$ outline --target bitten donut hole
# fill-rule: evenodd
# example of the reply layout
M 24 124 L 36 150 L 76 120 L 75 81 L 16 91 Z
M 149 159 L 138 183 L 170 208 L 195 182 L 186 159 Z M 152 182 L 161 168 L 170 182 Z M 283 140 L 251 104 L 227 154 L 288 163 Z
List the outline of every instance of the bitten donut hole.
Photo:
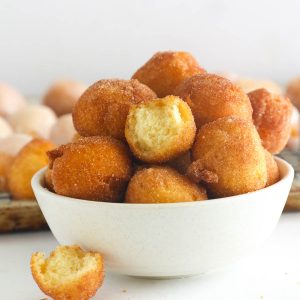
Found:
M 172 104 L 168 103 L 158 102 L 152 102 L 151 105 L 142 106 L 135 111 L 134 116 L 135 123 L 134 134 L 137 141 L 139 141 L 139 146 L 145 151 L 150 150 L 154 148 L 160 147 L 166 144 L 171 142 L 173 137 L 177 136 L 182 129 L 181 124 L 184 122 L 181 110 L 178 101 L 174 100 Z

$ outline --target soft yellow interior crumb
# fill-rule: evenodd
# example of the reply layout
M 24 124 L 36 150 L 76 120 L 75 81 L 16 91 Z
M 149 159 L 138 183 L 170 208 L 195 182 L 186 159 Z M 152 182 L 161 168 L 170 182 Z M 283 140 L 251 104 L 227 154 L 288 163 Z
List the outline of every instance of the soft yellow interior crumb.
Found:
M 137 141 L 139 141 L 139 147 L 146 151 L 151 149 L 154 147 L 156 148 L 167 142 L 171 142 L 173 136 L 176 136 L 182 128 L 181 124 L 184 122 L 180 108 L 175 100 L 174 103 L 170 105 L 170 102 L 165 104 L 161 103 L 158 104 L 154 102 L 146 107 L 142 106 L 135 111 L 134 117 L 135 123 L 134 134 Z
M 88 253 L 86 253 L 79 249 L 65 248 L 59 248 L 59 251 L 55 251 L 55 256 L 51 256 L 45 259 L 43 254 L 39 254 L 38 264 L 39 266 L 39 275 L 42 276 L 44 281 L 51 282 L 52 285 L 57 285 L 70 280 L 73 280 L 85 273 L 93 269 L 97 266 L 97 262 L 95 257 Z

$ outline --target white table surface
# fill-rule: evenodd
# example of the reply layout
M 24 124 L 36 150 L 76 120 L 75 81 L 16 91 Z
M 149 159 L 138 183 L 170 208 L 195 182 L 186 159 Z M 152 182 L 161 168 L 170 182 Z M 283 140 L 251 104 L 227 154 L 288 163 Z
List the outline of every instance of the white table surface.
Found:
M 221 273 L 213 274 L 203 277 L 195 277 L 171 280 L 148 280 L 107 274 L 103 286 L 93 299 L 119 300 L 197 300 L 227 299 L 234 300 L 253 300 L 257 299 L 272 300 L 300 300 L 300 213 L 289 213 L 283 215 L 277 227 L 272 236 L 261 249 L 246 259 Z M 50 232 L 38 232 L 36 233 L 24 233 L 0 235 L 0 300 L 38 300 L 47 298 L 37 287 L 30 274 L 29 261 L 31 253 L 35 251 L 44 251 L 48 252 L 58 244 Z

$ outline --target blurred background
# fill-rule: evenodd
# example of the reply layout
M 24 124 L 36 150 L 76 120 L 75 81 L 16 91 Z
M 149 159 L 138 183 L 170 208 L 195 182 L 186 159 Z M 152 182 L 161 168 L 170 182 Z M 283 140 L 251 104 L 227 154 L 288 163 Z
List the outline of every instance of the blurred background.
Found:
M 300 0 L 282 1 L 254 0 L 250 1 L 186 0 L 139 0 L 126 1 L 118 0 L 103 1 L 91 0 L 87 1 L 65 0 L 40 1 L 32 0 L 20 1 L 0 0 L 0 79 L 14 86 L 27 95 L 40 95 L 56 78 L 70 78 L 80 80 L 89 84 L 99 79 L 115 77 L 127 78 L 155 52 L 161 50 L 189 50 L 208 71 L 233 72 L 245 77 L 255 77 L 263 79 L 271 79 L 283 84 L 291 78 L 300 74 L 300 41 L 299 37 L 300 20 L 299 16 Z

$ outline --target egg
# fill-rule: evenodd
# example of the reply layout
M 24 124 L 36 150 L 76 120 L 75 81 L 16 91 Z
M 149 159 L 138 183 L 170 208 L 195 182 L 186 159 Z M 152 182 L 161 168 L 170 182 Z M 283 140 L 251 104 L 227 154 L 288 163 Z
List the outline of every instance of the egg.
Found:
M 11 134 L 12 134 L 13 131 L 10 125 L 9 124 L 4 118 L 0 117 L 0 138 L 3 138 Z
M 14 113 L 25 106 L 26 105 L 26 101 L 24 97 L 17 91 L 12 87 L 5 83 L 1 82 L 0 83 L 0 116 L 2 116 L 6 117 Z
M 71 114 L 67 114 L 58 118 L 57 122 L 55 124 L 52 128 L 50 135 L 50 138 L 57 146 L 71 142 L 73 138 L 76 133 L 73 123 L 72 116 Z
M 22 147 L 32 140 L 32 136 L 25 134 L 18 133 L 14 133 L 4 138 L 0 138 L 0 153 L 3 153 L 11 156 L 15 156 L 19 151 Z
M 14 114 L 8 117 L 8 121 L 16 133 L 24 133 L 38 137 L 48 138 L 52 127 L 56 123 L 57 118 L 53 110 L 46 106 L 42 105 L 28 105 Z
M 54 112 L 59 116 L 66 114 L 71 113 L 74 105 L 79 98 L 87 88 L 88 86 L 83 83 L 77 81 L 71 80 L 60 80 L 53 83 L 48 90 L 45 95 L 43 99 L 43 103 L 53 109 Z

